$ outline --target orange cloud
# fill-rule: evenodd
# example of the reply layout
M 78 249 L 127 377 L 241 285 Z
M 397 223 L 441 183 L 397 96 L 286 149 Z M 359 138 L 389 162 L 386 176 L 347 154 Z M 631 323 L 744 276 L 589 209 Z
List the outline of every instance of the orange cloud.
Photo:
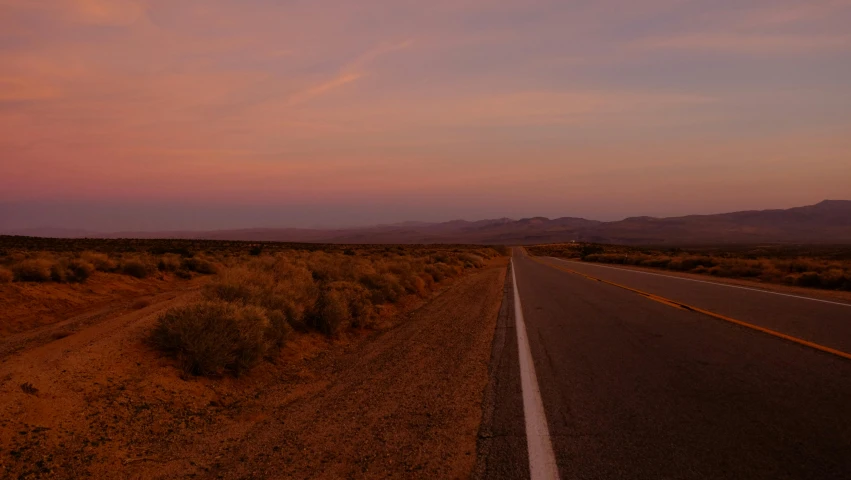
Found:
M 294 105 L 306 102 L 314 98 L 358 80 L 366 75 L 363 71 L 369 64 L 384 55 L 407 48 L 413 43 L 410 40 L 394 44 L 385 44 L 364 53 L 342 68 L 340 73 L 334 78 L 308 87 L 303 90 L 298 92 L 290 97 L 288 103 Z
M 44 83 L 40 83 L 36 79 L 0 77 L 0 101 L 11 101 L 9 102 L 21 101 L 42 100 L 52 98 L 56 98 L 59 94 L 59 89 L 53 86 Z
M 343 73 L 332 79 L 309 87 L 291 96 L 288 103 L 294 105 L 308 101 L 313 98 L 317 97 L 326 93 L 362 78 L 365 75 L 361 73 Z
M 117 26 L 133 24 L 145 16 L 145 5 L 139 1 L 127 0 L 71 0 L 70 6 L 71 13 L 74 19 L 81 22 L 98 25 L 113 25 Z

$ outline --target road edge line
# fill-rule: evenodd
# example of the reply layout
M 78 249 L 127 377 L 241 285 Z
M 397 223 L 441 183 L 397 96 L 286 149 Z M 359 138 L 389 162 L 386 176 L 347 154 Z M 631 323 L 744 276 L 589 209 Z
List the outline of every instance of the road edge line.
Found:
M 557 466 L 551 441 L 546 417 L 535 370 L 517 286 L 514 261 L 512 257 L 511 265 L 517 340 L 525 423 L 531 480 L 547 480 L 559 478 Z
M 846 359 L 851 360 L 851 353 L 845 352 L 789 335 L 773 330 L 736 319 L 720 314 L 660 296 L 588 275 L 565 267 L 551 264 L 544 262 L 533 257 L 529 257 L 534 261 L 546 266 L 584 277 L 588 279 L 607 284 L 636 293 L 649 299 L 672 307 L 688 310 L 728 322 L 757 331 L 804 346 L 820 351 L 838 356 Z

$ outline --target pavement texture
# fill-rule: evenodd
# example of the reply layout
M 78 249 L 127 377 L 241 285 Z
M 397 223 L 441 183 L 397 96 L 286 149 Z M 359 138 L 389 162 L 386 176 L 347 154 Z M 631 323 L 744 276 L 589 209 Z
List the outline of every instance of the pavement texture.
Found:
M 629 291 L 554 268 L 515 249 L 514 266 L 532 354 L 560 475 L 568 479 L 694 479 L 713 478 L 786 479 L 851 479 L 851 361 L 703 315 L 656 302 Z M 851 308 L 773 295 L 643 275 L 587 269 L 587 275 L 609 275 L 607 279 L 744 320 L 842 347 L 849 336 Z M 486 449 L 479 448 L 479 466 L 487 465 L 485 478 L 528 478 L 528 461 L 517 451 L 523 448 L 523 417 L 517 370 L 516 337 L 510 317 L 496 324 L 505 331 L 500 354 L 496 353 L 501 333 L 495 336 L 488 392 L 492 392 L 492 418 L 484 415 L 481 430 L 494 436 Z M 504 295 L 503 315 L 513 317 L 509 294 Z

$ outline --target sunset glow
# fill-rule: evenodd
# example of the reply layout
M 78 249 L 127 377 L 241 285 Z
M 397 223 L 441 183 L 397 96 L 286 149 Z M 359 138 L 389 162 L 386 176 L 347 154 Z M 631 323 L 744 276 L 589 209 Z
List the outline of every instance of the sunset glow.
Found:
M 357 225 L 408 220 L 536 216 L 578 216 L 609 220 L 634 215 L 669 215 L 797 206 L 851 194 L 851 0 L 747 1 L 620 0 L 586 1 L 383 0 L 306 2 L 197 0 L 0 0 L 0 230 L 48 226 L 109 231 L 139 229 L 202 229 L 271 226 Z

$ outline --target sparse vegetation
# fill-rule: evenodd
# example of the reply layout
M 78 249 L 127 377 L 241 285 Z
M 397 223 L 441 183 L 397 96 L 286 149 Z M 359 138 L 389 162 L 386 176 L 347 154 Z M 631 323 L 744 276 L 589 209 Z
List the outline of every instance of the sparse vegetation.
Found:
M 448 280 L 484 266 L 488 259 L 507 253 L 507 249 L 476 246 L 443 245 L 437 246 L 333 245 L 175 240 L 50 239 L 23 237 L 0 237 L 0 281 L 31 282 L 83 282 L 96 272 L 140 278 L 191 278 L 198 275 L 214 275 L 202 288 L 202 300 L 194 304 L 166 311 L 158 320 L 148 340 L 159 350 L 175 358 L 188 374 L 201 375 L 241 374 L 264 358 L 273 359 L 277 351 L 294 332 L 316 332 L 331 338 L 338 337 L 353 329 L 378 328 L 417 298 L 424 298 Z M 133 309 L 145 308 L 149 303 L 143 298 L 129 302 Z
M 79 240 L 0 236 L 0 283 L 17 282 L 43 282 L 76 283 L 84 282 L 95 272 L 113 273 L 126 275 L 141 279 L 153 276 L 160 272 L 187 279 L 196 274 L 209 275 L 218 271 L 217 262 L 234 253 L 220 249 L 213 249 L 217 256 L 210 258 L 182 246 L 172 247 L 173 241 L 147 241 L 125 240 L 123 245 L 112 240 Z M 94 252 L 91 248 L 104 250 Z
M 169 310 L 159 320 L 151 336 L 152 343 L 161 350 L 177 358 L 185 372 L 195 375 L 218 375 L 228 371 L 238 375 L 255 364 L 275 345 L 279 344 L 278 334 L 263 308 L 219 301 L 215 302 L 205 302 Z
M 122 263 L 121 272 L 127 275 L 137 278 L 145 278 L 154 272 L 154 268 L 150 265 L 138 259 L 132 259 Z
M 836 290 L 851 290 L 851 247 L 811 246 L 763 246 L 676 248 L 629 247 L 625 246 L 576 243 L 528 247 L 529 252 L 535 255 L 582 259 L 582 261 L 639 266 L 731 278 L 745 278 L 763 282 Z
M 16 281 L 45 282 L 52 280 L 51 270 L 53 265 L 51 261 L 41 258 L 35 258 L 31 259 L 25 259 L 11 266 L 14 273 L 14 277 Z
M 33 395 L 33 396 L 37 395 L 39 390 L 35 387 L 29 382 L 25 382 L 20 385 L 22 391 L 28 395 Z
M 423 247 L 397 248 L 363 246 L 343 249 L 329 248 L 330 251 L 291 251 L 254 256 L 250 250 L 240 257 L 230 257 L 225 268 L 202 289 L 204 300 L 197 304 L 170 310 L 161 317 L 152 336 L 153 345 L 178 359 L 187 373 L 199 375 L 216 375 L 225 372 L 240 373 L 281 346 L 291 331 L 314 331 L 334 338 L 351 328 L 373 328 L 384 310 L 408 297 L 425 297 L 442 281 L 460 275 L 466 270 L 482 267 L 486 259 L 499 255 L 493 248 L 427 248 Z

